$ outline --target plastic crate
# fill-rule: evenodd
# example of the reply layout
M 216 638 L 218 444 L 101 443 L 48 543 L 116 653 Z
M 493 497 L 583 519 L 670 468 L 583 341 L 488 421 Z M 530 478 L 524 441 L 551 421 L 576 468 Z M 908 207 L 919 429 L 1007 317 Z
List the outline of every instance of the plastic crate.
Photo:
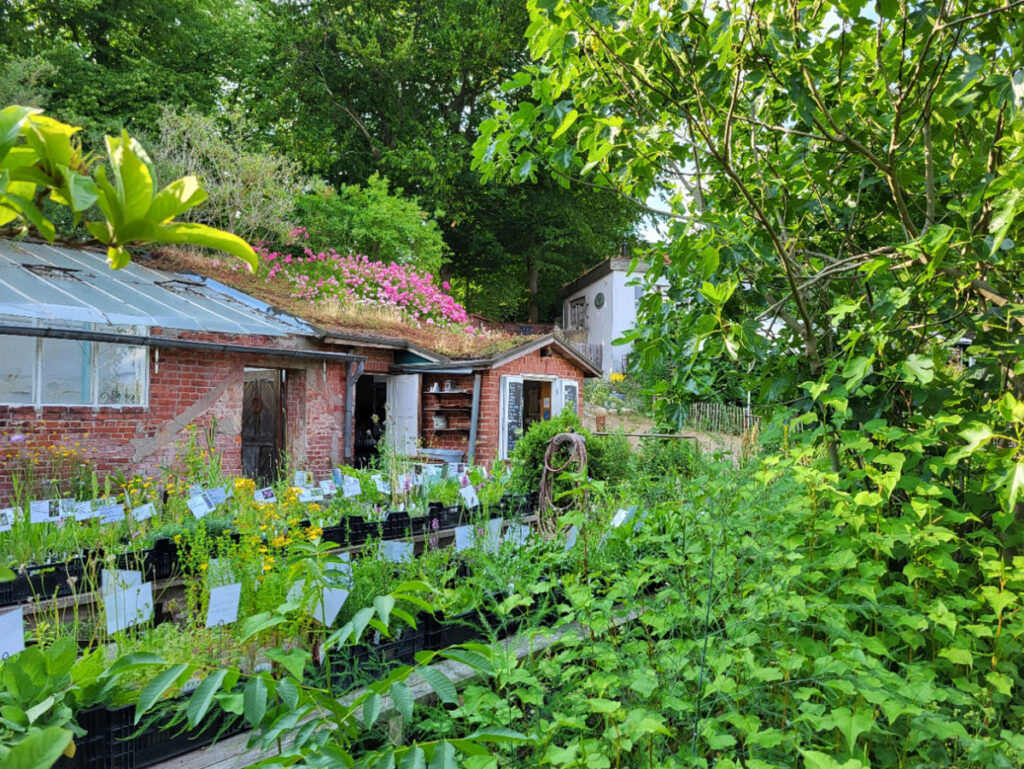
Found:
M 392 511 L 386 514 L 385 520 L 381 524 L 381 538 L 388 540 L 406 539 L 411 533 L 411 518 L 407 512 Z
M 178 545 L 171 538 L 160 538 L 154 542 L 153 548 L 147 553 L 146 564 L 146 574 L 151 579 L 168 579 L 179 571 L 179 556 Z
M 26 574 L 17 573 L 15 579 L 10 581 L 0 582 L 0 606 L 10 606 L 22 603 L 28 600 L 32 594 L 29 578 Z
M 132 740 L 134 752 L 134 769 L 142 769 L 175 757 L 210 745 L 217 739 L 226 737 L 241 732 L 243 728 L 239 719 L 235 719 L 234 723 L 230 723 L 230 716 L 219 710 L 208 714 L 202 725 L 192 729 L 183 729 L 186 722 L 163 728 L 168 723 L 167 719 L 158 719 L 147 727 Z
M 374 528 L 360 516 L 349 516 L 343 521 L 346 528 L 348 545 L 354 546 L 363 544 Z
M 349 539 L 346 526 L 342 523 L 337 525 L 323 527 L 322 540 L 326 542 L 332 542 L 340 547 L 344 547 L 348 545 Z
M 76 717 L 77 724 L 86 731 L 85 736 L 75 739 L 76 749 L 74 758 L 60 757 L 54 769 L 136 769 L 134 743 L 128 739 L 135 731 L 133 705 L 117 708 L 96 707 L 79 712 Z

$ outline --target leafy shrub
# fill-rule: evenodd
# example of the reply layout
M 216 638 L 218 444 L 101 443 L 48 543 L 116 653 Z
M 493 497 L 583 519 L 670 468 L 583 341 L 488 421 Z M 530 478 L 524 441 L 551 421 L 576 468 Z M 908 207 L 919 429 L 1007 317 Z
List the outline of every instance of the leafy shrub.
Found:
M 628 478 L 631 470 L 632 450 L 627 440 L 623 435 L 596 436 L 582 426 L 578 416 L 573 411 L 564 411 L 553 419 L 532 424 L 516 444 L 510 458 L 512 465 L 511 487 L 518 492 L 528 492 L 538 489 L 544 465 L 544 458 L 551 439 L 559 433 L 575 432 L 583 436 L 586 446 L 588 462 L 588 475 L 595 480 L 616 483 Z M 557 466 L 565 462 L 569 449 L 563 448 L 556 456 L 553 464 Z

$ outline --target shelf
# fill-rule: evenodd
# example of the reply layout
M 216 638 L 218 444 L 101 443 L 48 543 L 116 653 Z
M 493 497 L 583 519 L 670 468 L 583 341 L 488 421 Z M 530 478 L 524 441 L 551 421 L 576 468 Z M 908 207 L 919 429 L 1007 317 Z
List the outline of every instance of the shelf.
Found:
M 429 412 L 471 412 L 471 406 L 444 406 L 442 407 L 428 407 L 424 408 L 424 411 Z
M 434 391 L 430 390 L 424 391 L 424 394 L 429 395 L 438 395 L 455 394 L 468 395 L 473 394 L 471 390 L 458 389 L 460 390 L 442 390 Z
M 469 428 L 452 427 L 440 428 L 427 427 L 426 430 L 429 432 L 468 432 Z

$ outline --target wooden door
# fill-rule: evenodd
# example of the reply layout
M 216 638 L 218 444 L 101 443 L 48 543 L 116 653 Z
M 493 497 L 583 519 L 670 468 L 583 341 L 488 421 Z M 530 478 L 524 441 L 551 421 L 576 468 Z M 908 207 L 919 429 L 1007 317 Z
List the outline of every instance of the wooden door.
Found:
M 269 484 L 276 481 L 282 440 L 282 425 L 280 372 L 276 370 L 246 372 L 243 389 L 242 440 L 242 463 L 243 475 L 257 480 L 258 485 Z

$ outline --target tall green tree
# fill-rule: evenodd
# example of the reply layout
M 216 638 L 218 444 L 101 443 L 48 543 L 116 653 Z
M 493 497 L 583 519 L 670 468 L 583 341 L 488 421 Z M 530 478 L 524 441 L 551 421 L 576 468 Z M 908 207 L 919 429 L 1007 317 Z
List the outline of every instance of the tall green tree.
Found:
M 1021 396 L 1019 371 L 1020 220 L 1023 196 L 1021 91 L 1024 32 L 1020 2 L 816 3 L 740 2 L 715 10 L 683 2 L 532 0 L 529 39 L 536 61 L 515 82 L 532 90 L 532 99 L 501 105 L 476 146 L 483 171 L 532 175 L 538 164 L 645 199 L 658 189 L 668 199 L 673 223 L 669 263 L 649 275 L 668 274 L 674 287 L 665 295 L 648 296 L 634 349 L 648 365 L 671 361 L 674 374 L 661 385 L 663 416 L 673 422 L 681 415 L 695 365 L 722 354 L 756 363 L 762 395 L 813 400 L 822 420 L 835 413 L 899 418 L 941 407 L 940 388 L 958 387 L 945 367 L 954 340 L 973 339 L 976 385 L 963 394 L 978 405 L 1010 386 Z
M 557 289 L 562 282 L 614 251 L 637 217 L 636 211 L 625 204 L 614 208 L 604 192 L 568 191 L 547 181 L 522 190 L 480 185 L 478 175 L 471 171 L 472 145 L 503 83 L 526 63 L 527 13 L 519 0 L 443 0 L 436 3 L 318 0 L 305 4 L 264 3 L 263 8 L 272 37 L 282 42 L 268 60 L 263 77 L 247 86 L 246 100 L 282 149 L 336 186 L 366 183 L 375 172 L 417 199 L 438 222 L 452 259 L 445 272 L 476 309 L 487 314 L 551 317 L 558 314 Z
M 103 0 L 11 0 L 0 7 L 0 67 L 8 77 L 25 77 L 35 88 L 42 105 L 59 118 L 84 126 L 87 132 L 96 134 L 126 127 L 137 130 L 155 125 L 163 104 L 176 107 L 195 106 L 208 111 L 231 96 L 240 83 L 253 75 L 253 66 L 262 54 L 265 38 L 249 0 Z M 17 63 L 32 58 L 50 70 L 44 83 L 33 83 L 37 69 L 26 71 Z

